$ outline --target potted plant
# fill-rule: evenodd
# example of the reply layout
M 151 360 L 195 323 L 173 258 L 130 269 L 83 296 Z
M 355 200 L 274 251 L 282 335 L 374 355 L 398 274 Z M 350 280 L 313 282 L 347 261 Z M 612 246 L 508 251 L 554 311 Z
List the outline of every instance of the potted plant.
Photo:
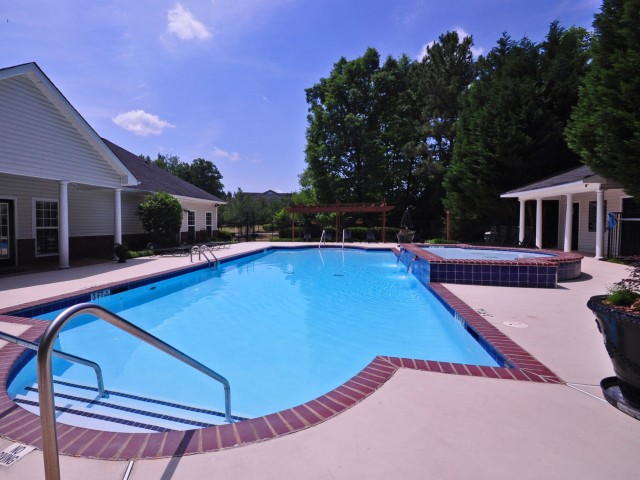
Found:
M 411 230 L 413 226 L 408 206 L 404 211 L 400 226 L 400 230 L 397 234 L 398 243 L 412 243 L 414 238 L 415 232 Z
M 598 327 L 604 338 L 606 348 L 613 365 L 619 390 L 628 407 L 638 410 L 638 415 L 631 414 L 640 420 L 640 372 L 640 256 L 625 259 L 632 269 L 629 276 L 609 287 L 609 294 L 591 297 L 587 305 L 595 314 Z M 617 406 L 607 394 L 606 388 L 611 385 L 610 379 L 605 379 L 601 384 L 606 398 Z
M 116 243 L 114 246 L 114 252 L 115 254 L 118 258 L 118 263 L 125 263 L 127 258 L 128 258 L 129 250 L 126 244 L 127 243 Z

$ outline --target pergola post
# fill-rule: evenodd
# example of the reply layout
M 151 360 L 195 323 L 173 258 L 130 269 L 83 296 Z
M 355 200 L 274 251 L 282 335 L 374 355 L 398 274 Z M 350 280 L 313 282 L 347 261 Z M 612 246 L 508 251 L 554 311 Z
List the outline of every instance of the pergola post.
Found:
M 382 242 L 385 243 L 386 241 L 386 212 L 382 212 Z

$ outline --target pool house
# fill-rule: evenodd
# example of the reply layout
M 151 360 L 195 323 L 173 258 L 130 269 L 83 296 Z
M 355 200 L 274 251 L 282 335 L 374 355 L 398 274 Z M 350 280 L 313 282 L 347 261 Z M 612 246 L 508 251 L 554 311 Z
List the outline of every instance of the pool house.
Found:
M 540 248 L 562 248 L 564 252 L 577 251 L 595 256 L 596 259 L 640 254 L 640 203 L 625 192 L 621 186 L 593 172 L 590 167 L 585 165 L 539 181 L 526 185 L 502 194 L 501 198 L 511 198 L 519 200 L 519 230 L 521 243 L 526 227 L 534 227 L 535 235 L 535 247 Z M 526 212 L 529 202 L 535 202 L 535 225 L 526 225 Z

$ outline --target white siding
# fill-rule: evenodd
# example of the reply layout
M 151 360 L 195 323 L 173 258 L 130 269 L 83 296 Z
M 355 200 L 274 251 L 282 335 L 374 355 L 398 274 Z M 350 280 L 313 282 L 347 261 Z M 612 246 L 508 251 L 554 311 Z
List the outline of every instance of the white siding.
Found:
M 26 76 L 21 75 L 0 81 L 0 172 L 44 178 L 66 180 L 82 183 L 117 187 L 121 184 L 121 177 L 100 155 Z
M 69 190 L 69 233 L 70 237 L 84 236 L 91 236 L 114 235 L 115 231 L 115 191 L 107 189 L 96 189 L 86 190 L 71 183 L 68 188 Z
M 59 199 L 59 187 L 57 182 L 32 179 L 2 175 L 0 175 L 0 198 L 11 198 L 15 199 L 16 216 L 16 239 L 26 239 L 33 238 L 33 225 L 32 221 L 33 215 L 33 197 Z
M 184 210 L 188 210 L 195 211 L 195 229 L 196 233 L 206 229 L 206 212 L 212 212 L 212 229 L 217 231 L 217 212 L 213 202 L 201 202 L 191 201 L 184 199 L 179 199 Z M 182 221 L 181 232 L 188 232 L 187 220 L 187 216 L 185 211 Z
M 136 213 L 138 205 L 143 202 L 147 195 L 146 194 L 138 193 L 122 192 L 121 200 L 122 216 L 122 234 L 136 234 L 145 233 L 140 220 Z

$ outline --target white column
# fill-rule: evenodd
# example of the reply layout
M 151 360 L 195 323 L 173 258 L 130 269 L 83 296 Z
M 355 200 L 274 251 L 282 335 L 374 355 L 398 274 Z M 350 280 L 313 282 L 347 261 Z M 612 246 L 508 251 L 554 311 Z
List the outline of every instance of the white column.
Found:
M 604 190 L 599 190 L 595 193 L 597 194 L 596 213 L 596 240 L 595 259 L 604 259 L 604 235 L 605 227 L 604 223 L 605 219 L 604 208 Z
M 59 181 L 59 214 L 58 237 L 59 259 L 59 268 L 64 269 L 69 268 L 69 224 L 68 201 L 68 181 Z
M 115 213 L 114 217 L 115 221 L 114 228 L 114 243 L 122 243 L 122 220 L 121 197 L 121 189 L 116 187 L 115 192 Z
M 564 241 L 564 252 L 570 252 L 572 243 L 573 209 L 572 194 L 568 194 L 566 196 L 565 220 Z
M 542 248 L 542 198 L 538 198 L 536 201 L 536 238 L 535 243 L 537 248 Z
M 526 221 L 525 212 L 525 206 L 526 200 L 523 200 L 519 199 L 519 240 L 520 244 L 522 244 L 524 240 L 525 232 L 525 219 Z

